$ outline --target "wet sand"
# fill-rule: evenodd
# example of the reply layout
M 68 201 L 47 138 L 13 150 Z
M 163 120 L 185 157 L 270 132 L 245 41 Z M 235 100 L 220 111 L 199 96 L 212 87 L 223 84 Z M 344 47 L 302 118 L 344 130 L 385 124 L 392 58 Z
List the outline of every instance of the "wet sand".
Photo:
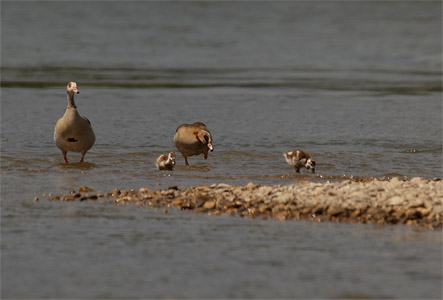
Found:
M 53 195 L 44 193 L 42 198 L 53 201 L 92 201 L 100 199 L 104 203 L 110 203 L 122 206 L 132 203 L 138 206 L 149 206 L 155 209 L 162 208 L 164 213 L 168 213 L 168 208 L 175 208 L 196 213 L 247 217 L 251 218 L 260 217 L 265 219 L 272 218 L 279 220 L 309 220 L 317 222 L 331 221 L 336 222 L 386 224 L 400 224 L 424 226 L 433 229 L 442 227 L 443 221 L 443 182 L 439 179 L 425 179 L 417 177 L 410 179 L 402 179 L 395 177 L 388 181 L 379 179 L 370 179 L 355 181 L 348 180 L 337 182 L 318 183 L 306 181 L 284 186 L 261 185 L 252 183 L 242 186 L 228 185 L 224 183 L 180 189 L 175 186 L 161 190 L 153 190 L 143 187 L 137 190 L 122 190 L 115 188 L 107 193 L 97 192 L 91 188 L 83 186 L 66 194 Z M 37 197 L 33 200 L 38 201 Z

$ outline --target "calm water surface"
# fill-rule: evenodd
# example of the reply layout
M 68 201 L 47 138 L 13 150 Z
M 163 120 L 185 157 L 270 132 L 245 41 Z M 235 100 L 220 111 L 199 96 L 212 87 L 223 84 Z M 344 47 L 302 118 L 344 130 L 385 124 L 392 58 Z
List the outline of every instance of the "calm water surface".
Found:
M 45 192 L 60 193 L 84 185 L 106 192 L 113 188 L 165 188 L 175 185 L 182 187 L 214 183 L 245 184 L 249 182 L 286 185 L 301 180 L 327 181 L 353 177 L 442 177 L 442 6 L 440 2 L 259 2 L 166 2 L 3 2 L 1 13 L 1 260 L 1 298 L 442 298 L 442 232 L 395 226 L 378 227 L 357 225 L 247 220 L 231 217 L 211 217 L 171 211 L 167 214 L 140 207 L 119 207 L 98 203 L 54 203 L 31 200 Z M 53 143 L 53 127 L 66 108 L 66 82 L 77 81 L 81 93 L 75 97 L 79 112 L 91 120 L 97 139 L 84 164 L 63 165 L 63 156 Z M 175 149 L 172 138 L 179 123 L 204 121 L 213 134 L 215 151 L 207 159 L 193 156 L 187 169 L 180 154 L 174 172 L 157 172 L 154 163 L 156 156 Z M 281 152 L 297 148 L 309 151 L 318 163 L 316 176 L 305 171 L 298 175 L 285 163 Z M 70 161 L 77 162 L 81 155 L 69 152 Z

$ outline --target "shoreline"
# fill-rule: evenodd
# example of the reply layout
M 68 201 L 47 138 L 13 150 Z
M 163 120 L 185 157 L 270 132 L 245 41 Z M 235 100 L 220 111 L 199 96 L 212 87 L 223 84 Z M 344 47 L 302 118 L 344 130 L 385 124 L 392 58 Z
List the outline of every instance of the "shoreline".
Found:
M 346 180 L 335 182 L 320 183 L 308 181 L 302 181 L 288 185 L 262 185 L 251 183 L 241 186 L 222 184 L 203 185 L 180 189 L 174 186 L 167 189 L 154 190 L 143 187 L 138 190 L 122 190 L 115 188 L 107 193 L 96 192 L 90 188 L 83 186 L 66 194 L 52 195 L 43 194 L 43 198 L 52 201 L 75 201 L 96 200 L 102 197 L 102 201 L 117 205 L 124 205 L 132 203 L 138 206 L 148 206 L 155 209 L 164 208 L 163 212 L 167 214 L 167 209 L 174 207 L 181 210 L 186 210 L 196 213 L 204 213 L 210 215 L 217 215 L 238 216 L 252 218 L 260 217 L 264 219 L 272 218 L 278 220 L 309 220 L 317 222 L 324 222 L 328 221 L 350 223 L 395 224 L 415 225 L 432 229 L 442 228 L 443 222 L 443 182 L 439 179 L 426 179 L 415 177 L 409 180 L 395 177 L 388 181 L 374 178 L 361 181 Z M 36 196 L 33 201 L 39 201 Z

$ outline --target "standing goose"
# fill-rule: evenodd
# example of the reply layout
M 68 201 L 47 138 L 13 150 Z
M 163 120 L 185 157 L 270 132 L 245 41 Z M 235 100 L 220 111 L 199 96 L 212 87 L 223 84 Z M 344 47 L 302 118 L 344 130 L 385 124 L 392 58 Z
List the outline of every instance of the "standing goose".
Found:
M 78 88 L 76 82 L 69 82 L 67 86 L 67 95 L 68 105 L 63 117 L 58 120 L 55 127 L 54 136 L 55 145 L 62 151 L 65 163 L 68 163 L 67 156 L 67 152 L 79 152 L 82 154 L 80 162 L 83 162 L 86 153 L 93 145 L 95 141 L 95 135 L 92 129 L 90 121 L 85 117 L 80 116 L 74 101 L 74 93 L 79 94 Z
M 175 134 L 174 139 L 174 143 L 177 148 L 181 153 L 185 159 L 186 166 L 190 166 L 188 162 L 187 157 L 201 154 L 204 154 L 204 158 L 207 159 L 208 157 L 208 150 L 213 151 L 212 141 L 212 137 L 205 124 L 197 122 L 193 124 L 183 124 L 178 127 Z

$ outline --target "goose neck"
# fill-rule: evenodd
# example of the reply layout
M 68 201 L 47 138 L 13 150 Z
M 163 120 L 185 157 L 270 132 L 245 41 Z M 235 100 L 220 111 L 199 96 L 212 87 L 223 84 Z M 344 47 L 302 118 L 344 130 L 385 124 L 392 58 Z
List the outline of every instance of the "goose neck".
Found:
M 74 93 L 69 93 L 68 91 L 67 96 L 68 104 L 68 108 L 76 108 L 76 106 L 74 100 Z

